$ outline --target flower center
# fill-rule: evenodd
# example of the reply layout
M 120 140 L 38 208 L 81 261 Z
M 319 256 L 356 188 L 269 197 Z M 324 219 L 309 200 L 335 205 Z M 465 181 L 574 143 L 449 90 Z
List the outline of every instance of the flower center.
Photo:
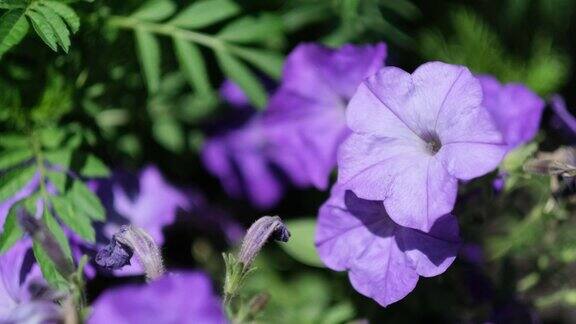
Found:
M 426 143 L 426 149 L 431 155 L 435 155 L 441 148 L 442 144 L 438 135 L 434 132 L 429 132 L 423 135 L 422 137 L 423 139 Z

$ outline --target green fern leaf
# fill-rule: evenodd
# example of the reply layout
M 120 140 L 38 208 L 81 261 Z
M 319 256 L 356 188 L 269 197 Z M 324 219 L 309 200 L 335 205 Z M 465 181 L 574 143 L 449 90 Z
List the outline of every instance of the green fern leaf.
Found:
M 145 81 L 149 91 L 154 94 L 159 90 L 160 80 L 161 71 L 160 73 L 161 55 L 160 48 L 157 40 L 154 35 L 141 29 L 137 28 L 135 31 L 138 54 L 144 75 Z
M 69 26 L 72 33 L 76 33 L 79 29 L 80 25 L 80 20 L 77 14 L 68 6 L 62 3 L 54 1 L 46 0 L 41 2 L 41 4 L 50 8 L 58 14 L 66 23 Z
M 175 4 L 168 0 L 152 0 L 147 2 L 136 11 L 132 16 L 132 17 L 148 21 L 152 21 L 154 22 L 163 20 L 171 16 L 175 12 L 176 8 Z
M 191 86 L 201 95 L 212 95 L 212 88 L 209 81 L 207 72 L 205 62 L 197 46 L 191 43 L 178 38 L 173 38 L 176 55 L 183 72 Z
M 66 25 L 63 20 L 54 10 L 49 7 L 44 6 L 40 6 L 33 9 L 38 12 L 44 16 L 52 28 L 54 33 L 56 36 L 58 43 L 65 53 L 68 53 L 70 46 L 70 33 Z
M 10 10 L 0 17 L 0 57 L 7 51 L 11 48 L 19 43 L 24 37 L 27 33 L 29 29 L 29 25 L 25 17 L 25 10 L 19 9 Z
M 27 11 L 26 14 L 30 19 L 35 30 L 38 35 L 53 51 L 57 52 L 57 46 L 58 40 L 55 34 L 53 29 L 47 19 L 42 15 L 34 11 Z
M 168 23 L 170 24 L 185 28 L 195 29 L 209 26 L 238 14 L 240 10 L 239 6 L 234 1 L 228 0 L 205 0 L 194 3 L 182 11 Z

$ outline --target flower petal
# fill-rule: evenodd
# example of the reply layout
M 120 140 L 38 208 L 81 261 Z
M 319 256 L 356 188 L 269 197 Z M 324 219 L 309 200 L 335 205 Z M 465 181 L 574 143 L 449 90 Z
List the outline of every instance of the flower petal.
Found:
M 506 145 L 487 144 L 481 143 L 454 143 L 443 144 L 442 148 L 437 155 L 439 159 L 448 173 L 457 178 L 463 180 L 469 180 L 483 175 L 495 169 L 499 164 L 506 152 Z
M 397 175 L 390 184 L 389 193 L 388 197 L 384 201 L 384 205 L 394 221 L 400 225 L 428 232 L 436 221 L 439 218 L 452 211 L 456 199 L 457 189 L 457 181 L 450 175 L 446 171 L 438 159 L 434 157 L 426 159 L 412 160 L 405 166 L 407 170 Z
M 382 138 L 353 134 L 341 145 L 339 159 L 340 170 L 338 184 L 353 191 L 360 197 L 371 200 L 383 200 L 387 210 L 394 221 L 400 225 L 422 230 L 428 231 L 436 219 L 451 211 L 455 201 L 457 189 L 457 181 L 444 168 L 437 158 L 426 154 L 417 146 L 411 145 L 410 141 L 387 138 Z
M 415 89 L 414 95 L 411 98 L 409 111 L 413 114 L 412 119 L 415 120 L 419 129 L 427 131 L 435 131 L 440 134 L 442 131 L 451 127 L 453 119 L 458 119 L 460 115 L 466 115 L 467 111 L 476 107 L 480 106 L 482 99 L 482 91 L 479 82 L 466 67 L 438 62 L 430 62 L 422 65 L 413 72 L 412 77 Z
M 346 113 L 347 126 L 356 133 L 367 133 L 382 137 L 401 138 L 419 141 L 418 132 L 409 114 L 408 103 L 414 89 L 410 74 L 398 68 L 392 67 L 385 67 L 376 74 L 368 78 L 361 84 L 349 104 Z
M 418 280 L 418 275 L 410 259 L 400 250 L 394 235 L 397 227 L 386 214 L 381 202 L 364 200 L 360 199 L 350 191 L 345 192 L 337 187 L 328 202 L 321 207 L 316 238 L 316 243 L 321 259 L 331 268 L 335 270 L 350 270 L 349 277 L 354 288 L 362 294 L 372 298 L 382 305 L 386 306 L 401 299 L 413 290 Z
M 404 227 L 399 228 L 398 233 L 401 248 L 416 266 L 416 271 L 419 275 L 427 277 L 435 276 L 445 272 L 455 259 L 460 247 L 458 223 L 454 216 L 447 214 L 437 220 L 432 227 L 429 233 L 424 232 Z
M 478 77 L 482 86 L 484 98 L 483 104 L 488 110 L 509 147 L 512 148 L 529 141 L 535 136 L 538 130 L 544 106 L 544 101 L 537 95 L 524 85 L 514 83 L 502 85 L 492 76 L 485 75 Z
M 266 112 L 264 117 L 266 134 L 270 144 L 269 150 L 272 159 L 281 166 L 288 164 L 290 168 L 284 171 L 293 179 L 303 183 L 302 178 L 306 178 L 308 182 L 320 189 L 326 189 L 329 177 L 336 164 L 336 152 L 339 145 L 350 132 L 346 129 L 343 107 L 331 107 L 320 104 L 286 90 L 280 90 L 271 100 L 269 108 Z M 293 169 L 294 158 L 299 161 L 298 169 Z
M 336 50 L 328 48 L 315 44 L 302 44 L 295 48 L 287 58 L 283 73 L 282 87 L 303 96 L 315 99 L 329 105 L 337 104 L 343 98 L 350 98 L 360 83 L 365 77 L 374 73 L 381 67 L 386 56 L 386 47 L 382 42 L 373 46 L 369 45 L 363 46 L 346 45 Z

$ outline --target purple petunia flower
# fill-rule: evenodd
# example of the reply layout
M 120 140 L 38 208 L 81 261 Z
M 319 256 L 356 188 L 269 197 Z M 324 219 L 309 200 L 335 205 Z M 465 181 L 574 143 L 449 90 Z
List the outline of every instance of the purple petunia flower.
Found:
M 281 87 L 273 96 L 264 115 L 267 137 L 271 141 L 270 156 L 288 175 L 294 183 L 300 186 L 307 186 L 311 184 L 323 190 L 328 186 L 329 176 L 336 164 L 336 152 L 339 145 L 349 133 L 345 123 L 345 108 L 356 89 L 363 79 L 373 74 L 382 67 L 386 56 L 386 46 L 382 43 L 374 45 L 358 46 L 346 45 L 338 49 L 329 49 L 316 44 L 302 44 L 295 48 L 288 57 L 285 63 Z
M 131 285 L 106 291 L 97 299 L 93 306 L 93 313 L 87 322 L 92 324 L 109 323 L 156 323 L 160 324 L 169 323 L 226 323 L 220 304 L 220 300 L 214 293 L 209 278 L 202 272 L 181 272 L 180 273 L 168 274 L 146 285 L 140 286 Z
M 337 271 L 348 271 L 351 283 L 358 292 L 375 300 L 381 305 L 386 306 L 403 298 L 414 289 L 420 276 L 429 277 L 443 273 L 455 259 L 459 246 L 459 232 L 456 218 L 449 214 L 436 220 L 428 233 L 398 225 L 388 216 L 381 201 L 372 201 L 359 198 L 351 191 L 335 187 L 329 200 L 321 207 L 316 235 L 316 245 L 321 259 L 330 268 Z
M 453 209 L 457 192 L 457 179 L 467 180 L 484 175 L 494 169 L 501 161 L 506 151 L 506 146 L 501 135 L 486 108 L 482 106 L 482 90 L 479 82 L 465 67 L 436 62 L 423 64 L 411 74 L 398 68 L 387 67 L 363 82 L 350 102 L 346 113 L 347 123 L 353 133 L 339 148 L 339 185 L 351 190 L 363 199 L 382 200 L 391 218 L 399 225 L 429 231 L 438 219 Z
M 506 143 L 510 149 L 529 141 L 537 134 L 545 104 L 543 100 L 524 85 L 512 83 L 503 85 L 494 77 L 486 75 L 476 77 L 479 79 L 483 92 L 483 104 L 488 110 L 493 118 L 495 123 L 502 134 Z

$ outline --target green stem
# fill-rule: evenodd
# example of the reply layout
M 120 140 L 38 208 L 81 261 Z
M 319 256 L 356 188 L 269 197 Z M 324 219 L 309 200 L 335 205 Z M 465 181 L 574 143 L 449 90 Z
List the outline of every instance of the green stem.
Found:
M 158 34 L 188 40 L 213 49 L 221 49 L 225 47 L 225 43 L 218 39 L 202 33 L 182 29 L 172 25 L 166 24 L 158 24 L 140 20 L 132 17 L 112 16 L 109 20 L 110 25 L 115 27 L 127 29 L 139 29 Z
M 41 145 L 37 135 L 35 131 L 31 131 L 30 134 L 31 145 L 33 152 L 36 165 L 40 178 L 40 191 L 44 202 L 43 206 L 45 211 L 48 209 L 48 205 L 49 195 L 46 186 L 46 175 L 45 160 Z
M 35 162 L 40 178 L 40 193 L 44 202 L 43 206 L 44 212 L 48 212 L 49 194 L 46 185 L 47 182 L 46 173 L 45 159 L 41 144 L 37 134 L 34 130 L 29 131 L 29 136 Z M 70 278 L 72 293 L 75 305 L 80 315 L 81 311 L 85 307 L 86 303 L 82 278 Z M 72 265 L 74 267 L 73 262 Z
M 209 48 L 216 51 L 228 50 L 242 57 L 245 57 L 245 49 L 242 47 L 230 44 L 216 37 L 203 33 L 183 29 L 173 25 L 167 24 L 162 24 L 145 21 L 133 17 L 115 16 L 111 16 L 108 21 L 109 25 L 117 28 L 134 30 L 138 29 L 157 34 L 173 38 L 183 39 Z

